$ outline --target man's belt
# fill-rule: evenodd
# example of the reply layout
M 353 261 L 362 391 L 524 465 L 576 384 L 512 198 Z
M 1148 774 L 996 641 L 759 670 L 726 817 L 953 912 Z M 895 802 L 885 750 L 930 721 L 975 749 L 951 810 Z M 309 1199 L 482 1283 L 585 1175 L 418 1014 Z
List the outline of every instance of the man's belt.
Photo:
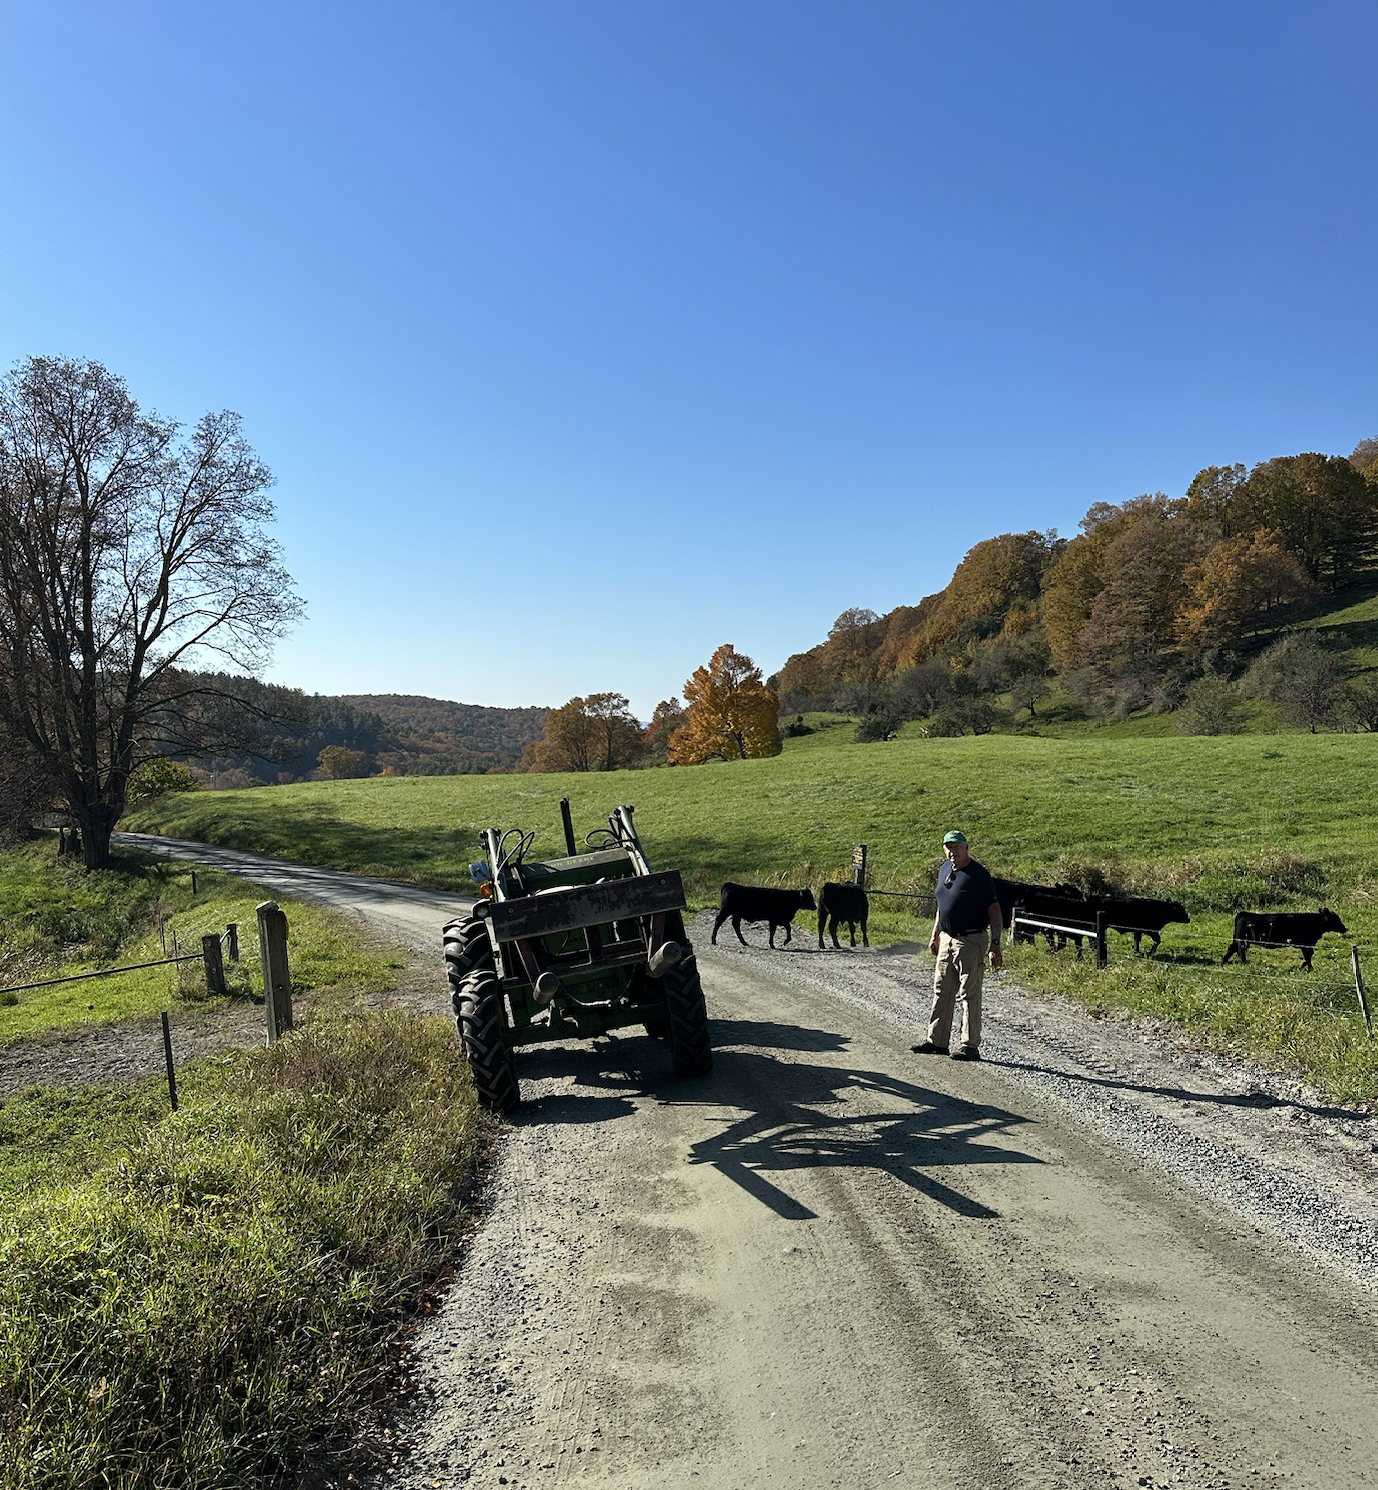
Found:
M 990 931 L 989 924 L 966 930 L 947 934 L 960 938 L 972 936 L 986 933 Z

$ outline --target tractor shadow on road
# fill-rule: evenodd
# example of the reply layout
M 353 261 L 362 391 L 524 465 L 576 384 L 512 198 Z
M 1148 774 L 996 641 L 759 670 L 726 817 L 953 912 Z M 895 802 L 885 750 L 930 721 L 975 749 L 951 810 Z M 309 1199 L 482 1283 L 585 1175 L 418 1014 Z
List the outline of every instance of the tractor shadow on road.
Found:
M 851 1038 L 837 1032 L 771 1021 L 713 1020 L 714 1070 L 702 1080 L 680 1081 L 672 1076 L 667 1047 L 648 1038 L 618 1039 L 602 1047 L 547 1047 L 524 1058 L 520 1074 L 532 1077 L 572 1076 L 576 1089 L 548 1095 L 528 1112 L 514 1114 L 515 1122 L 570 1123 L 602 1122 L 632 1116 L 646 1097 L 665 1105 L 701 1108 L 709 1125 L 713 1108 L 721 1112 L 720 1127 L 689 1147 L 688 1162 L 712 1166 L 785 1220 L 815 1220 L 818 1213 L 785 1189 L 790 1174 L 821 1169 L 868 1169 L 888 1174 L 925 1197 L 969 1219 L 995 1219 L 999 1213 L 952 1185 L 953 1171 L 972 1165 L 1042 1163 L 1035 1156 L 996 1140 L 1030 1119 L 992 1105 L 944 1093 L 892 1075 L 817 1057 L 845 1056 Z M 775 1051 L 796 1053 L 805 1059 L 780 1058 Z

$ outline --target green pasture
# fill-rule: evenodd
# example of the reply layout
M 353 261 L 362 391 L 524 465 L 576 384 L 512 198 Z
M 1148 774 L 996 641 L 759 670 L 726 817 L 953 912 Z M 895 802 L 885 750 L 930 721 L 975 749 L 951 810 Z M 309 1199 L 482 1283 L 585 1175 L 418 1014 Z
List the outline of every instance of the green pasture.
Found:
M 179 1005 L 193 1004 L 212 1013 L 226 1002 L 207 996 L 201 963 L 166 966 L 12 993 L 5 991 L 17 985 L 159 958 L 175 949 L 199 953 L 202 933 L 223 933 L 229 922 L 239 923 L 240 963 L 225 965 L 231 997 L 262 996 L 255 908 L 269 893 L 233 876 L 198 868 L 196 894 L 192 892 L 190 866 L 171 863 L 135 850 L 117 847 L 110 869 L 89 874 L 77 859 L 56 856 L 56 840 L 46 837 L 30 844 L 0 850 L 0 1047 L 51 1029 L 146 1018 Z M 280 901 L 289 918 L 289 955 L 295 989 L 302 994 L 390 988 L 402 956 L 362 945 L 356 926 L 345 918 L 298 902 Z
M 1338 1097 L 1378 1097 L 1378 1070 L 1358 1016 L 1348 957 L 1349 940 L 1366 947 L 1373 986 L 1378 973 L 1378 736 L 1305 734 L 1159 738 L 1100 735 L 1058 739 L 1011 735 L 924 740 L 909 726 L 898 741 L 856 746 L 849 721 L 809 715 L 814 733 L 789 740 L 777 759 L 609 774 L 374 779 L 179 796 L 141 806 L 127 825 L 417 883 L 471 891 L 466 865 L 479 854 L 478 831 L 488 825 L 537 829 L 535 855 L 563 851 L 557 802 L 568 794 L 580 830 L 596 826 L 616 802 L 631 801 L 653 862 L 681 868 L 695 908 L 714 904 L 722 880 L 810 885 L 848 876 L 851 844 L 868 843 L 873 889 L 930 891 L 945 828 L 962 826 L 980 859 L 998 874 L 1180 898 L 1192 916 L 1190 927 L 1169 926 L 1158 958 L 1134 960 L 1129 941 L 1114 937 L 1110 972 L 1100 976 L 1070 958 L 1019 949 L 1012 963 L 1020 979 L 1100 1007 L 1176 1020 L 1196 1037 L 1308 1075 Z M 1236 909 L 1312 909 L 1324 902 L 1340 912 L 1351 934 L 1323 941 L 1315 975 L 1300 973 L 1295 952 L 1257 952 L 1248 968 L 1218 968 Z M 926 940 L 928 911 L 876 898 L 871 930 L 876 941 Z

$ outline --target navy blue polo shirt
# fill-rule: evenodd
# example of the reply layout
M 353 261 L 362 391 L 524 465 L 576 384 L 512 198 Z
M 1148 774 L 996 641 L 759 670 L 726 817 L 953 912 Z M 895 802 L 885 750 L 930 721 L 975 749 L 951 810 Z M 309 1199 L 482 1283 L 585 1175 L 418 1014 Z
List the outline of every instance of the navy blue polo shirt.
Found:
M 989 929 L 989 907 L 997 898 L 992 878 L 985 868 L 972 858 L 963 870 L 953 871 L 951 864 L 944 864 L 939 875 L 936 891 L 939 929 L 953 936 Z

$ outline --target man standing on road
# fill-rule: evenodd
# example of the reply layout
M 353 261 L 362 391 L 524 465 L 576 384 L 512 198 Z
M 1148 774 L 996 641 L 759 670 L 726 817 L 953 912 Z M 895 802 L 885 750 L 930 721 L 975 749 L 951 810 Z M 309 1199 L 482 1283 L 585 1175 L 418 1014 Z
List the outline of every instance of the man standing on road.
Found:
M 956 830 L 947 833 L 942 843 L 948 862 L 940 873 L 936 890 L 937 910 L 929 950 L 935 956 L 934 993 L 926 1040 L 910 1048 L 920 1054 L 949 1055 L 956 1060 L 979 1060 L 984 963 L 988 952 L 992 969 L 1002 967 L 1001 936 L 1003 919 L 992 879 L 987 870 L 972 858 L 963 832 Z M 961 1047 L 949 1050 L 957 994 L 963 1001 Z

